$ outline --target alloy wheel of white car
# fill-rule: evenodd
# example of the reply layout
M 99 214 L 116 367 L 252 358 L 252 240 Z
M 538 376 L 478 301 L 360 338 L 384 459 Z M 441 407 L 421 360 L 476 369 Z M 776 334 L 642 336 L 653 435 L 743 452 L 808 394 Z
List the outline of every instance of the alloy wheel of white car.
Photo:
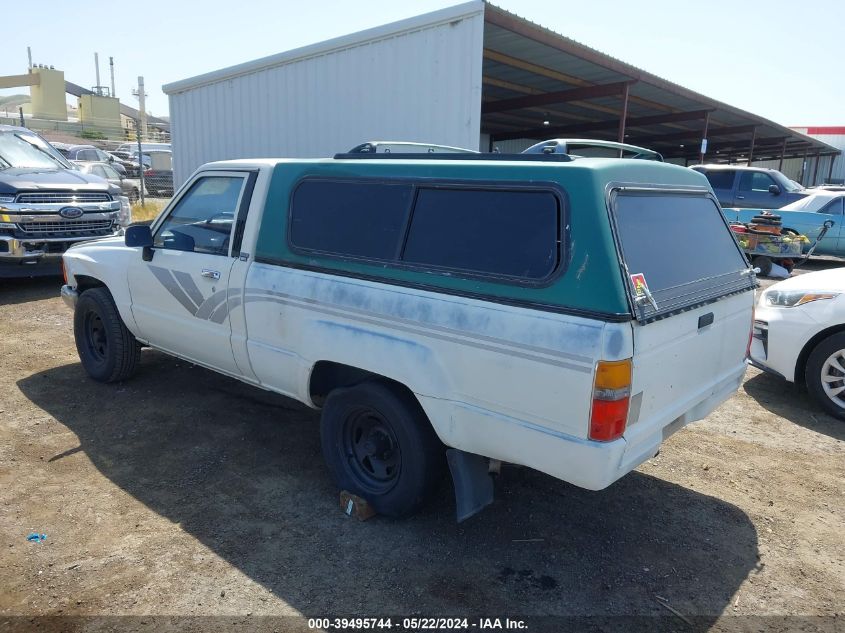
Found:
M 837 332 L 817 343 L 807 358 L 805 373 L 805 382 L 811 396 L 830 414 L 845 421 L 845 332 Z
M 829 399 L 837 406 L 845 409 L 845 350 L 838 350 L 832 354 L 824 361 L 821 371 L 821 382 L 823 390 Z

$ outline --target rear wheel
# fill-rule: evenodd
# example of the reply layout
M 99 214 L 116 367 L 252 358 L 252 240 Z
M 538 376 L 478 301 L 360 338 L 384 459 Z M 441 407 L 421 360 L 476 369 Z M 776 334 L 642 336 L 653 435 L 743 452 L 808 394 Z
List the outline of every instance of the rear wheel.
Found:
M 108 383 L 126 380 L 135 373 L 140 356 L 140 345 L 132 334 L 123 324 L 112 297 L 107 289 L 100 287 L 90 289 L 82 293 L 77 302 L 74 315 L 74 333 L 77 350 L 84 369 L 95 380 Z
M 321 417 L 321 442 L 325 460 L 337 485 L 366 499 L 378 513 L 393 517 L 407 516 L 419 509 L 431 495 L 444 473 L 445 451 L 418 402 L 410 393 L 386 383 L 372 381 L 332 391 L 326 400 Z
M 813 350 L 808 358 L 805 371 L 805 381 L 810 395 L 830 414 L 841 419 L 845 420 L 845 332 L 835 334 L 820 342 Z
M 752 265 L 760 269 L 760 275 L 765 276 L 771 272 L 772 268 L 772 261 L 769 257 L 761 256 L 757 256 L 752 260 Z

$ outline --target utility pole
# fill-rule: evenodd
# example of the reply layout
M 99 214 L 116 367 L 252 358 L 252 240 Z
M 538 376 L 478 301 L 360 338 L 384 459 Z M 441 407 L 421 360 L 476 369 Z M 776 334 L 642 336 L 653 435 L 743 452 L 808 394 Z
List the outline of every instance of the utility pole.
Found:
M 94 53 L 95 67 L 96 79 L 95 90 L 98 95 L 102 96 L 102 90 L 100 80 L 100 71 L 99 66 L 98 53 L 96 52 Z
M 138 152 L 137 158 L 139 166 L 140 190 L 140 198 L 142 209 L 145 205 L 145 177 L 144 173 L 145 167 L 143 160 L 143 153 L 142 149 L 141 136 L 139 132 L 140 120 L 136 119 L 135 121 L 136 127 L 136 137 Z M 143 90 L 143 82 L 141 77 L 139 77 L 139 87 Z M 140 101 L 143 105 L 143 96 Z
M 145 99 L 144 80 L 143 76 L 138 76 L 138 86 L 135 93 L 139 100 L 139 122 L 140 127 L 138 130 L 138 135 L 147 138 L 147 115 L 145 109 Z

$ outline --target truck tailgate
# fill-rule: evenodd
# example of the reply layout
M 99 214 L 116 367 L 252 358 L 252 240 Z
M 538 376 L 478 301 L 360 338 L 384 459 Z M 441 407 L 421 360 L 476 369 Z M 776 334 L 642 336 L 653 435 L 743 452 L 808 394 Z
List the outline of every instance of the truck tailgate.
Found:
M 753 292 L 747 291 L 670 317 L 644 324 L 634 323 L 634 347 L 632 397 L 626 436 L 630 455 L 642 452 L 641 444 L 657 442 L 688 423 L 705 416 L 722 401 L 726 388 L 729 392 L 737 387 L 745 368 L 745 354 L 752 320 Z
M 755 279 L 728 225 L 709 191 L 644 190 L 622 187 L 611 198 L 611 211 L 634 315 L 631 399 L 625 437 L 627 444 L 623 468 L 652 456 L 663 439 L 689 422 L 704 417 L 739 387 L 745 366 L 745 356 L 752 326 Z

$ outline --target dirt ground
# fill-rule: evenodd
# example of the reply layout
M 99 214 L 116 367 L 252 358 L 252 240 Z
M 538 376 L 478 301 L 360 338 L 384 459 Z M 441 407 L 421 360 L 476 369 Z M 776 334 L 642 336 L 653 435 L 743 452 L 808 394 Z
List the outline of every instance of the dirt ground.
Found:
M 298 404 L 146 349 L 137 378 L 118 386 L 99 385 L 86 377 L 78 361 L 71 332 L 71 315 L 58 298 L 58 279 L 0 281 L 0 630 L 165 630 L 165 615 L 176 629 L 221 630 L 266 626 L 267 630 L 308 630 L 306 618 L 410 616 L 643 616 L 645 629 L 686 630 L 845 630 L 845 425 L 815 407 L 801 389 L 750 368 L 742 390 L 707 419 L 671 437 L 658 456 L 603 492 L 588 492 L 524 468 L 506 467 L 497 483 L 497 502 L 480 515 L 458 526 L 447 481 L 438 500 L 417 517 L 399 522 L 378 518 L 363 523 L 344 516 L 320 456 L 318 414 Z M 599 625 L 591 618 L 534 621 L 528 630 L 569 630 Z M 103 620 L 36 616 L 138 616 Z M 32 531 L 48 535 L 42 543 L 26 540 Z

